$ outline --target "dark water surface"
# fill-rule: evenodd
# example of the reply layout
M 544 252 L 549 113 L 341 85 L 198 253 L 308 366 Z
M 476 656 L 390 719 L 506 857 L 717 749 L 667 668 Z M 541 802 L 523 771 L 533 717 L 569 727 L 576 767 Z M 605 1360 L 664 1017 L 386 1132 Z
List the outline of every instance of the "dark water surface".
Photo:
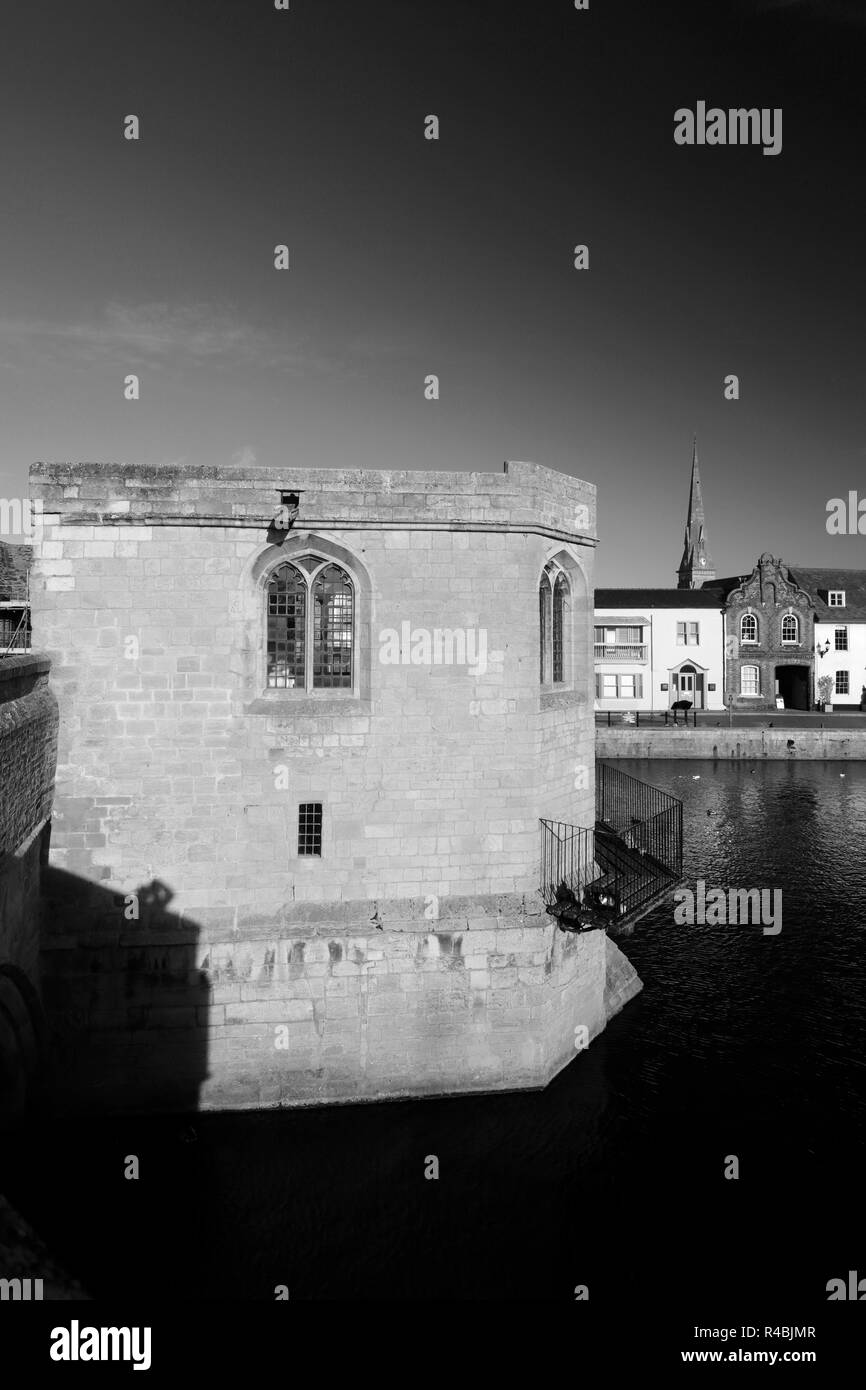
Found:
M 684 799 L 686 882 L 784 889 L 782 932 L 770 937 L 758 927 L 674 926 L 672 905 L 644 920 L 621 944 L 645 983 L 643 993 L 543 1092 L 277 1113 L 194 1116 L 192 1139 L 185 1121 L 127 1119 L 64 1125 L 7 1146 L 0 1167 L 5 1192 L 94 1296 L 272 1299 L 275 1284 L 288 1285 L 291 1298 L 572 1297 L 575 1284 L 588 1283 L 592 1300 L 662 1301 L 699 1289 L 707 1300 L 754 1297 L 756 1314 L 769 1297 L 826 1300 L 826 1280 L 865 1265 L 863 1184 L 866 1125 L 866 764 L 623 762 L 617 766 Z M 141 1181 L 123 1180 L 124 1155 L 141 1158 Z M 723 1179 L 725 1156 L 739 1157 L 740 1180 Z M 439 1159 L 439 1181 L 423 1178 L 428 1154 Z

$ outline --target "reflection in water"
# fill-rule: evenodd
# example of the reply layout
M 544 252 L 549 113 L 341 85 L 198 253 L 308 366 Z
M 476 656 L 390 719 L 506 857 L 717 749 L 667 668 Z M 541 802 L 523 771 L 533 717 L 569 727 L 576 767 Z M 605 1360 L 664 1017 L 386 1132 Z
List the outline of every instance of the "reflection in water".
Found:
M 197 1116 L 197 1143 L 183 1143 L 183 1122 L 116 1120 L 96 1126 L 66 1126 L 7 1163 L 6 1189 L 65 1263 L 98 1297 L 121 1283 L 131 1295 L 157 1285 L 166 1298 L 226 1297 L 271 1299 L 275 1284 L 286 1283 L 292 1298 L 571 1297 L 575 1284 L 587 1282 L 592 1299 L 671 1303 L 686 1287 L 712 1302 L 727 1296 L 793 1298 L 800 1309 L 824 1300 L 827 1279 L 862 1262 L 866 1008 L 866 765 L 794 763 L 622 763 L 623 769 L 684 799 L 686 881 L 784 890 L 782 934 L 764 937 L 759 927 L 674 926 L 672 904 L 644 920 L 622 944 L 644 982 L 644 992 L 543 1092 L 298 1112 Z M 148 1182 L 121 1184 L 118 1154 L 139 1153 Z M 729 1154 L 741 1160 L 737 1183 L 721 1177 Z M 439 1157 L 440 1180 L 424 1180 L 425 1159 Z

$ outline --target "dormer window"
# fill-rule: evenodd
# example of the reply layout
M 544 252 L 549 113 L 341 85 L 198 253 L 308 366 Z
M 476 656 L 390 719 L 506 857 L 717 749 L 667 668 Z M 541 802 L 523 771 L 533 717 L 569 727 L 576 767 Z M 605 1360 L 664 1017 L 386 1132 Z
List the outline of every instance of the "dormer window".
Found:
M 841 590 L 830 590 L 828 593 L 828 607 L 845 607 L 845 591 Z

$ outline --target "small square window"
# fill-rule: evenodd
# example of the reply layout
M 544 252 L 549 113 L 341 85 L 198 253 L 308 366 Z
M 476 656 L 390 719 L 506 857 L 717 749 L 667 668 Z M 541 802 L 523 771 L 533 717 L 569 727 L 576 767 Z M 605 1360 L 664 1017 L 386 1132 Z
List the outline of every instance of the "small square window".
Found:
M 297 852 L 299 856 L 321 856 L 322 850 L 322 818 L 323 808 L 322 803 L 300 803 L 299 808 L 298 833 L 298 848 Z
M 828 606 L 833 607 L 845 607 L 845 591 L 828 591 Z

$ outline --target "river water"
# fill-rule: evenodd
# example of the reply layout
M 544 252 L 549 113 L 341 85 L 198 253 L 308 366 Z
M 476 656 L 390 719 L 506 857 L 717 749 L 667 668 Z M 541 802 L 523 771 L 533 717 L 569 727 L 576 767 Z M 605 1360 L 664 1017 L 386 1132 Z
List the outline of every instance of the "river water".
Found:
M 185 1121 L 125 1119 L 58 1126 L 7 1151 L 2 1166 L 6 1193 L 93 1295 L 273 1299 L 275 1285 L 287 1285 L 291 1298 L 571 1298 L 582 1283 L 595 1301 L 661 1302 L 698 1287 L 709 1300 L 787 1298 L 824 1301 L 827 1280 L 864 1264 L 863 1182 L 866 1129 L 866 763 L 621 762 L 616 765 L 684 800 L 686 882 L 783 890 L 782 932 L 772 936 L 750 926 L 675 926 L 672 906 L 656 911 L 620 942 L 644 982 L 644 990 L 545 1091 L 300 1112 L 197 1116 Z M 123 1181 L 123 1157 L 135 1153 L 141 1161 L 139 1182 Z M 426 1160 L 437 1156 L 439 1180 L 424 1179 Z M 724 1178 L 726 1159 L 739 1160 L 739 1179 Z

